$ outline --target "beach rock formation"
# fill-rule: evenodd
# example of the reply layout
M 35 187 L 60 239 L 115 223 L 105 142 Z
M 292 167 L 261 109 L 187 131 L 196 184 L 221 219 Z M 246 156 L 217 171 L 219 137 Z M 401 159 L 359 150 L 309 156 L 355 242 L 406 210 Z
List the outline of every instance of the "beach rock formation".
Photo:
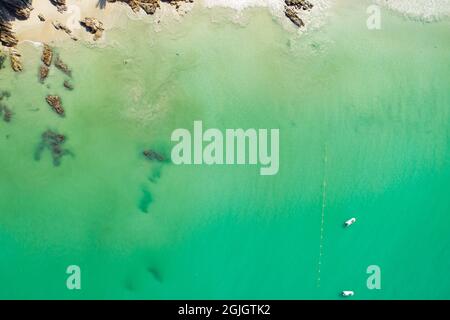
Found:
M 0 19 L 0 41 L 1 45 L 8 47 L 13 47 L 17 45 L 18 44 L 18 40 L 15 35 L 12 29 L 12 25 L 11 22 L 7 21 L 1 21 Z
M 102 22 L 95 18 L 89 17 L 87 17 L 80 21 L 81 25 L 90 33 L 94 35 L 94 41 L 98 40 L 102 35 L 104 30 Z
M 298 15 L 295 10 L 292 9 L 288 7 L 285 10 L 285 14 L 295 25 L 299 27 L 303 27 L 304 26 L 304 22 L 303 21 Z
M 52 24 L 56 30 L 61 30 L 65 32 L 65 33 L 69 35 L 73 32 L 68 27 L 56 20 L 57 21 L 52 21 Z
M 313 4 L 310 2 L 306 0 L 285 0 L 285 14 L 295 25 L 299 27 L 303 27 L 305 25 L 303 21 L 300 17 L 299 15 L 299 11 L 304 10 L 310 10 L 313 8 Z
M 42 152 L 48 149 L 51 153 L 53 160 L 54 166 L 60 166 L 62 157 L 66 155 L 73 155 L 68 149 L 64 149 L 63 146 L 67 139 L 64 135 L 50 130 L 48 130 L 43 133 L 41 137 L 41 141 L 38 146 L 35 153 L 35 159 L 40 160 Z
M 62 13 L 67 10 L 66 1 L 67 0 L 50 0 L 51 3 L 57 8 L 58 12 Z
M 286 6 L 293 7 L 296 9 L 308 10 L 313 8 L 313 4 L 306 0 L 285 0 L 285 2 Z
M 11 48 L 10 51 L 10 57 L 11 65 L 12 69 L 16 72 L 19 72 L 23 70 L 23 66 L 21 60 L 21 55 L 15 48 Z
M 44 43 L 41 59 L 44 64 L 48 67 L 50 66 L 53 58 L 53 51 L 51 47 L 49 45 L 45 44 Z
M 154 161 L 152 160 L 155 160 L 161 162 L 165 161 L 165 157 L 162 155 L 153 150 L 149 149 L 144 151 L 143 154 L 144 155 L 146 159 Z
M 41 65 L 39 69 L 39 79 L 42 84 L 48 76 L 49 72 L 49 68 L 45 65 Z
M 66 64 L 61 60 L 59 56 L 58 56 L 55 61 L 54 64 L 56 67 L 58 69 L 67 75 L 70 76 L 72 75 L 72 71 L 70 69 L 67 64 Z
M 118 2 L 116 1 L 127 3 L 134 12 L 139 12 L 141 8 L 143 10 L 147 13 L 147 14 L 152 15 L 155 13 L 158 8 L 160 8 L 160 3 L 163 2 L 167 3 L 171 5 L 175 6 L 176 9 L 178 9 L 180 5 L 180 3 L 191 3 L 195 1 L 193 0 L 106 0 L 109 2 Z
M 46 98 L 47 103 L 49 104 L 58 115 L 63 116 L 65 115 L 65 111 L 63 107 L 62 106 L 61 99 L 59 96 L 53 95 L 48 95 Z
M 10 21 L 15 19 L 24 20 L 28 19 L 32 10 L 33 10 L 32 4 L 32 0 L 0 0 L 0 21 Z

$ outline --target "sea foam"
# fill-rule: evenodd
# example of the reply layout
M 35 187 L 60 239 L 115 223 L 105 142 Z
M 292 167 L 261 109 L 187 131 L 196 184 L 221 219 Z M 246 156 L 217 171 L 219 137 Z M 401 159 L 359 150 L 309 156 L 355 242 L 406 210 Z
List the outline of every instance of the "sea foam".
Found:
M 391 9 L 404 14 L 410 17 L 417 18 L 424 21 L 433 21 L 438 20 L 441 18 L 450 16 L 450 0 L 376 0 L 377 4 L 383 5 Z
M 247 8 L 256 7 L 265 7 L 274 15 L 278 17 L 284 17 L 285 0 L 203 0 L 203 5 L 208 8 L 217 7 L 225 7 L 234 9 L 238 11 L 241 11 Z M 320 27 L 324 23 L 328 10 L 336 0 L 309 0 L 314 6 L 312 10 L 301 12 L 301 17 L 306 26 L 306 30 L 313 29 Z

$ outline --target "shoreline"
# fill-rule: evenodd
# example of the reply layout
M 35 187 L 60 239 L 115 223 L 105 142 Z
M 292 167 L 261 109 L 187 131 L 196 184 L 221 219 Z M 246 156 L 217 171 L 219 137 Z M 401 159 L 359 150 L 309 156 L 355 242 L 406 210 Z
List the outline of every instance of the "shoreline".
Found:
M 200 6 L 206 9 L 211 9 L 217 7 L 228 8 L 235 11 L 240 15 L 245 9 L 259 7 L 266 8 L 275 16 L 280 19 L 280 23 L 285 27 L 289 25 L 297 26 L 302 33 L 321 24 L 316 21 L 332 4 L 334 0 L 296 0 L 293 5 L 286 6 L 284 0 L 248 0 L 245 4 L 244 1 L 216 0 L 173 0 L 176 2 L 160 2 L 157 10 L 149 14 L 142 9 L 133 10 L 131 6 L 121 1 L 109 2 L 102 8 L 98 8 L 98 0 L 66 0 L 66 11 L 60 10 L 48 0 L 34 0 L 32 4 L 33 8 L 28 19 L 12 21 L 13 33 L 19 42 L 29 41 L 37 43 L 44 43 L 66 39 L 72 37 L 88 42 L 92 37 L 78 22 L 85 17 L 93 17 L 102 22 L 106 32 L 114 27 L 118 18 L 125 16 L 130 19 L 137 20 L 150 16 L 154 17 L 156 23 L 169 16 L 179 18 L 191 11 L 194 6 Z M 56 29 L 52 24 L 53 22 L 62 24 L 72 31 L 69 35 Z M 286 8 L 293 8 L 293 18 L 300 20 L 297 22 L 284 13 Z M 306 2 L 315 5 L 308 9 L 300 7 Z M 38 19 L 41 14 L 45 21 Z

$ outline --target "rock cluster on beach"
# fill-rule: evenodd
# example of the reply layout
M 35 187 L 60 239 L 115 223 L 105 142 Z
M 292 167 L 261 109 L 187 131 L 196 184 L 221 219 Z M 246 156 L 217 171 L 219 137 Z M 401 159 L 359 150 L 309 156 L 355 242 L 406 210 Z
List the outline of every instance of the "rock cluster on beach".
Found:
M 147 14 L 152 15 L 155 13 L 158 8 L 160 8 L 160 3 L 163 2 L 167 3 L 174 6 L 177 10 L 180 6 L 180 3 L 191 3 L 195 1 L 193 0 L 106 0 L 109 2 L 123 2 L 128 4 L 134 12 L 139 12 L 142 8 Z
M 303 27 L 305 25 L 303 21 L 300 17 L 300 12 L 303 10 L 310 10 L 313 8 L 313 4 L 307 0 L 285 0 L 285 14 L 295 25 L 299 27 Z
M 15 47 L 18 43 L 18 40 L 15 35 L 12 29 L 11 21 L 15 19 L 24 20 L 29 18 L 30 14 L 33 9 L 31 0 L 2 0 L 0 3 L 0 44 L 7 47 L 11 48 L 10 51 L 11 66 L 13 70 L 17 72 L 22 71 L 22 64 L 20 60 L 21 55 L 20 54 Z
M 80 21 L 81 25 L 90 33 L 94 35 L 94 41 L 99 39 L 102 35 L 104 30 L 102 22 L 95 18 L 89 17 L 87 17 Z
M 67 10 L 66 1 L 67 0 L 50 0 L 51 3 L 55 6 L 56 6 L 57 10 L 61 13 L 62 13 Z

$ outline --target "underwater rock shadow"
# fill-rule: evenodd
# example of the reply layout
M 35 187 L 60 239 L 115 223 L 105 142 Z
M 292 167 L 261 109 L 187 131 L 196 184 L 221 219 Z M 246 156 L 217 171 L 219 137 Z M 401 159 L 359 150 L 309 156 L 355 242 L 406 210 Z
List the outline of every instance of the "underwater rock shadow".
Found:
M 53 165 L 56 167 L 60 165 L 62 157 L 67 155 L 75 157 L 74 153 L 67 149 L 63 148 L 63 145 L 67 140 L 66 136 L 51 130 L 46 130 L 41 136 L 41 141 L 36 148 L 34 155 L 34 159 L 37 161 L 41 160 L 42 153 L 47 149 L 50 151 L 53 161 Z

